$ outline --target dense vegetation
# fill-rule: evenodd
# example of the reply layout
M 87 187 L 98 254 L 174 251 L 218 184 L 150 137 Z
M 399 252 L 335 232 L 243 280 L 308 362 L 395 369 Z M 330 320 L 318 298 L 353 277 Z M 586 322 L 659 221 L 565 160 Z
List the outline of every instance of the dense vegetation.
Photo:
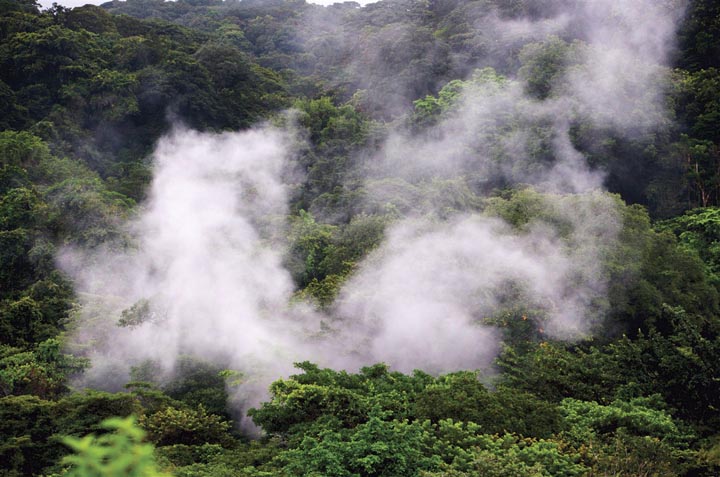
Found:
M 563 231 L 563 218 L 548 204 L 555 200 L 574 208 L 583 198 L 555 197 L 522 184 L 486 180 L 468 169 L 456 176 L 425 178 L 415 182 L 378 175 L 371 155 L 395 129 L 421 136 L 453 111 L 464 89 L 518 84 L 538 102 L 553 95 L 552 82 L 559 69 L 570 65 L 583 35 L 505 46 L 474 26 L 492 14 L 514 19 L 537 18 L 569 2 L 558 0 L 384 0 L 361 8 L 353 1 L 322 8 L 299 0 L 128 0 L 70 9 L 57 6 L 43 11 L 31 0 L 0 0 L 0 475 L 171 475 L 447 476 L 711 476 L 720 471 L 720 5 L 712 0 L 691 0 L 679 30 L 671 80 L 664 97 L 672 121 L 640 137 L 629 138 L 579 121 L 572 130 L 574 145 L 596 170 L 606 171 L 607 198 L 617 205 L 621 221 L 620 246 L 602 257 L 610 278 L 603 318 L 594 337 L 568 343 L 547 336 L 524 302 L 514 303 L 486 320 L 501 329 L 503 346 L 493 370 L 403 374 L 377 363 L 353 373 L 297 363 L 298 374 L 272 383 L 269 399 L 248 412 L 263 436 L 239 429 L 229 393 L 244 378 L 198 356 L 183 356 L 171 382 L 154 375 L 152 365 L 135 369 L 124 392 L 73 389 L 72 380 L 90 366 L 85 352 L 70 343 L 80 310 L 72 283 L 55 260 L 63 245 L 90 249 L 125 240 L 123 225 L 145 198 L 152 174 L 151 154 L 157 140 L 178 122 L 202 131 L 238 130 L 265 120 L 285 122 L 282 111 L 292 108 L 304 138 L 297 160 L 305 179 L 294 189 L 285 231 L 286 263 L 296 285 L 295 299 L 330 309 L 341 286 L 356 273 L 361 260 L 380 245 L 388 226 L 413 213 L 441 221 L 465 211 L 504 220 L 519 235 L 537 218 Z M 551 161 L 538 127 L 538 148 L 527 167 Z

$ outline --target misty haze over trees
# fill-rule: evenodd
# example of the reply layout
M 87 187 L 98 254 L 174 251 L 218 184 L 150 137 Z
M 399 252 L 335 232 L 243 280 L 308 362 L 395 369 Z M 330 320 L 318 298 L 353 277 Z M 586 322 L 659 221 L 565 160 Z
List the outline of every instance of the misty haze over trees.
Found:
M 711 0 L 387 0 L 365 5 L 350 1 L 321 7 L 301 0 L 114 0 L 99 6 L 41 8 L 31 0 L 0 0 L 0 476 L 443 476 L 714 476 L 720 469 L 720 6 Z

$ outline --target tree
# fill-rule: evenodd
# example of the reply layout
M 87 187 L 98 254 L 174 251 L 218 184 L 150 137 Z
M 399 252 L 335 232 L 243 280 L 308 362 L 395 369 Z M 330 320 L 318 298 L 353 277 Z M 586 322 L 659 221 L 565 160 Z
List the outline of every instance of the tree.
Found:
M 197 445 L 208 443 L 226 444 L 233 442 L 228 433 L 231 425 L 219 416 L 208 413 L 201 405 L 195 409 L 189 408 L 177 408 L 169 406 L 154 413 L 142 416 L 139 421 L 140 426 L 148 432 L 148 438 L 159 446 L 176 444 Z
M 431 456 L 429 450 L 432 440 L 429 425 L 425 424 L 386 420 L 387 414 L 374 409 L 370 414 L 368 421 L 349 431 L 337 432 L 330 430 L 320 430 L 317 435 L 307 434 L 298 447 L 283 453 L 278 458 L 289 475 L 305 476 L 310 475 L 321 475 L 339 477 L 363 476 L 368 477 L 413 476 L 424 470 L 430 470 L 437 467 L 440 461 L 438 456 Z
M 318 224 L 312 215 L 304 211 L 300 211 L 300 216 L 294 219 L 289 237 L 290 247 L 286 263 L 296 282 L 302 288 L 308 285 L 313 279 L 318 280 L 324 279 L 326 275 L 324 260 L 336 227 L 325 224 Z
M 72 377 L 86 368 L 89 364 L 85 358 L 78 358 L 61 352 L 60 343 L 57 339 L 49 339 L 39 344 L 32 352 L 4 345 L 0 349 L 0 395 L 4 396 L 25 394 L 38 396 L 44 399 L 57 398 L 69 391 L 68 382 Z
M 713 282 L 717 284 L 720 279 L 720 208 L 703 208 L 689 211 L 679 217 L 661 222 L 656 225 L 657 230 L 670 230 L 678 237 L 680 245 L 691 250 L 699 256 L 708 270 L 708 274 Z
M 518 71 L 519 76 L 525 83 L 525 90 L 531 97 L 542 100 L 548 98 L 556 87 L 560 86 L 559 82 L 569 65 L 580 63 L 578 49 L 580 48 L 579 44 L 570 45 L 556 36 L 551 36 L 541 43 L 531 43 L 524 46 L 520 52 L 519 58 L 522 65 Z

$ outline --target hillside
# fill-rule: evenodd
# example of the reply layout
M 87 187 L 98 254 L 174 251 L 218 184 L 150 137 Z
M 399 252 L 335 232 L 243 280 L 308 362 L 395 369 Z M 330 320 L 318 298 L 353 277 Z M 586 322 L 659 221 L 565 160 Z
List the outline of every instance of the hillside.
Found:
M 352 1 L 322 7 L 299 0 L 114 0 L 103 5 L 41 10 L 32 0 L 0 0 L 0 475 L 349 476 L 712 476 L 720 466 L 720 8 L 714 1 L 526 0 L 388 0 L 362 5 Z

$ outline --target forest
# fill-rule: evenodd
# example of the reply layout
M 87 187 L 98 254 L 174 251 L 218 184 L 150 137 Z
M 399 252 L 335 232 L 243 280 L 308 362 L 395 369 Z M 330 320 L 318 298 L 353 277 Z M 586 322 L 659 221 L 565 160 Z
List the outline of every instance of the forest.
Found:
M 492 477 L 715 476 L 720 472 L 720 3 L 712 0 L 387 0 L 364 4 L 350 1 L 324 6 L 297 0 L 113 0 L 101 5 L 43 8 L 33 0 L 0 0 L 0 476 Z

